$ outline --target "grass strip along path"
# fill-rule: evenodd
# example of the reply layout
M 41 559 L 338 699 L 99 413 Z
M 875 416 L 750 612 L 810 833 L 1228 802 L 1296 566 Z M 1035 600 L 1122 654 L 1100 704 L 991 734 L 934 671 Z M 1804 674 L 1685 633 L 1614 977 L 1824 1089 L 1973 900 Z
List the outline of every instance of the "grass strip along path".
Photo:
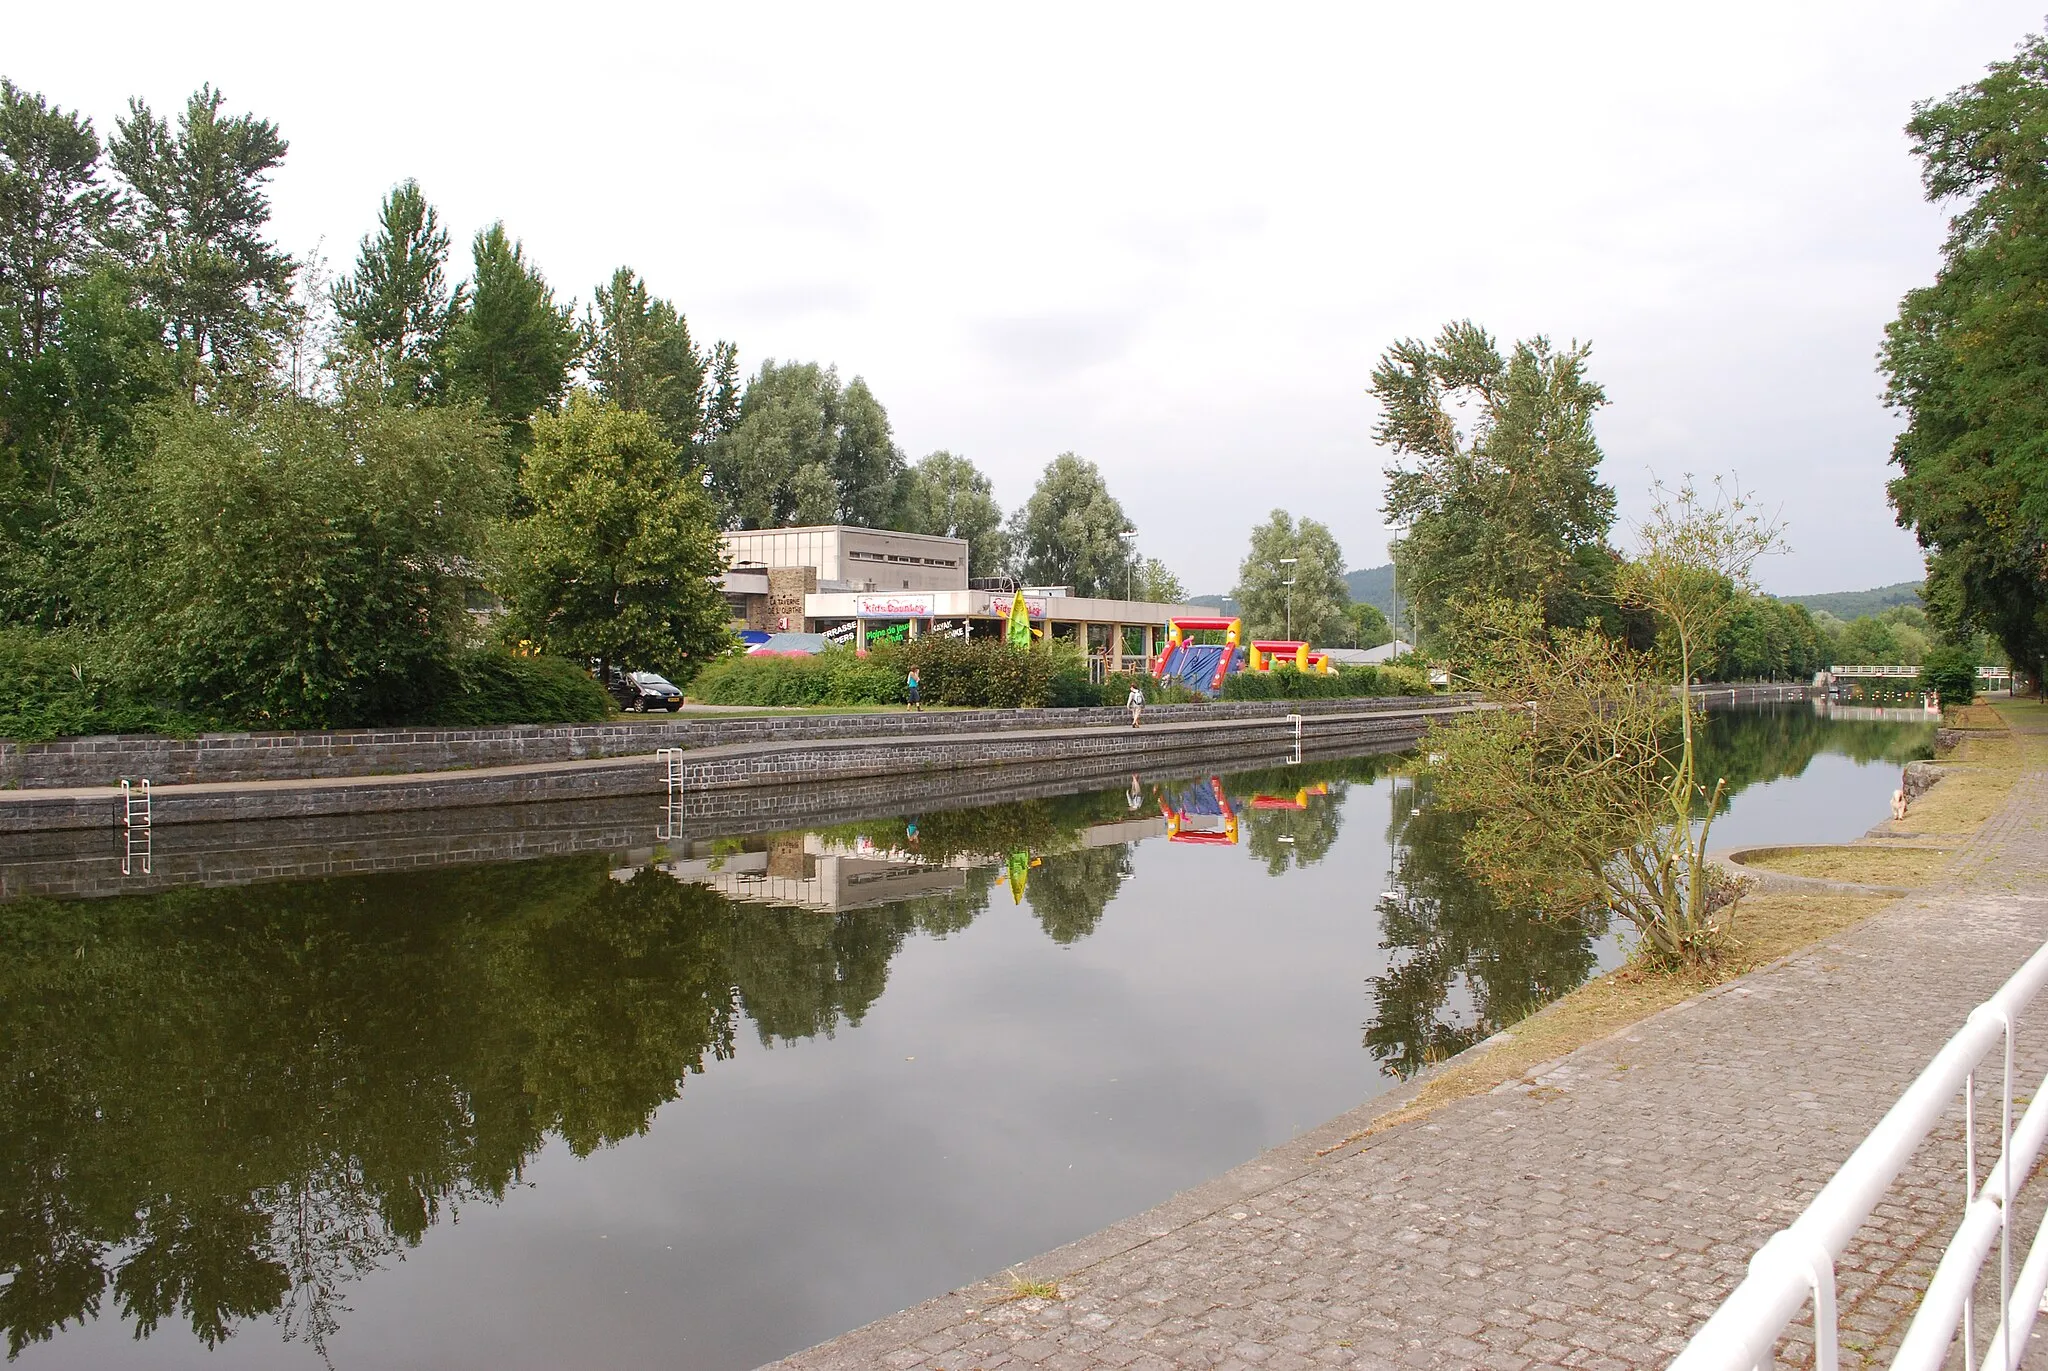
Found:
M 1140 1367 L 1631 1367 L 1667 1362 L 1740 1279 L 1751 1253 L 1800 1211 L 1968 1013 L 2048 937 L 2048 708 L 2020 702 L 1968 721 L 2010 726 L 1972 729 L 1943 778 L 1890 837 L 1920 834 L 1956 850 L 1934 886 L 1900 899 L 1773 894 L 1744 901 L 1736 929 L 1741 949 L 1711 976 L 1662 980 L 1621 972 L 1596 981 L 1444 1068 L 1123 1223 L 779 1363 L 790 1368 Z M 1846 1366 L 1884 1358 L 1896 1342 L 1959 1211 L 1960 1116 L 1931 1140 L 1847 1252 L 1838 1275 Z M 2022 1033 L 2021 1073 L 2048 1068 L 2048 1033 Z M 2021 1203 L 2018 1232 L 2033 1231 L 2039 1198 Z M 1789 1358 L 1811 1357 L 1796 1329 Z

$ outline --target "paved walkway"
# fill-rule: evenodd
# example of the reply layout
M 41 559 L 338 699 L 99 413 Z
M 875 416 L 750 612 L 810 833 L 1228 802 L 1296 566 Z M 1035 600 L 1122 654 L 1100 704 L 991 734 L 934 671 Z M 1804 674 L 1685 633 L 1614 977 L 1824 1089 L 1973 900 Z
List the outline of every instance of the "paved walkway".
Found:
M 1342 1141 L 1409 1093 L 1402 1090 L 1146 1213 L 1017 1268 L 1030 1279 L 1057 1281 L 1066 1299 L 1010 1299 L 1007 1280 L 958 1291 L 778 1363 L 792 1371 L 868 1367 L 943 1369 L 1245 1367 L 1636 1367 L 1665 1364 L 1739 1279 L 1754 1248 L 1801 1209 L 1966 1015 L 2048 937 L 2048 772 L 2032 772 L 1968 850 L 1955 886 L 1906 899 L 1824 943 L 1573 1053 L 1499 1089 L 1351 1145 Z M 1960 1109 L 1952 1128 L 1931 1142 L 1847 1253 L 1841 1275 L 1845 1367 L 1893 1347 L 1960 1210 Z M 2048 1061 L 2048 1014 L 2022 1032 L 2023 1059 L 2037 1074 Z M 1804 1365 L 1811 1350 L 1796 1336 L 1782 1355 Z M 2031 1235 L 2039 1200 L 2023 1207 L 2019 1232 Z

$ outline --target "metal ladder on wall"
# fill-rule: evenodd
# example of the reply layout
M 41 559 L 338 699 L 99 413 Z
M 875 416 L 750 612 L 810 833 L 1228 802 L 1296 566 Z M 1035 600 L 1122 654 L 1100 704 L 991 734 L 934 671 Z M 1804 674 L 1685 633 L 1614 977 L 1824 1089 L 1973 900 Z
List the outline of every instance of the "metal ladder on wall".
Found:
M 125 842 L 121 869 L 124 876 L 134 875 L 138 868 L 141 874 L 151 874 L 151 849 L 153 806 L 151 782 L 145 777 L 137 784 L 124 777 L 120 782 L 123 800 L 123 822 Z
M 684 750 L 680 748 L 657 749 L 656 756 L 664 768 L 664 801 L 662 817 L 657 827 L 657 841 L 667 842 L 679 839 L 682 835 L 684 802 Z

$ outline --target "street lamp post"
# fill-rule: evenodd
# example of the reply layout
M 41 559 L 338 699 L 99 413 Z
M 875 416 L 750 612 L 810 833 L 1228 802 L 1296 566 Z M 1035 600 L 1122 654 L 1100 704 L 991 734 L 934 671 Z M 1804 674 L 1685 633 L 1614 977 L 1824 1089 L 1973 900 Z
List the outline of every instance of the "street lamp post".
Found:
M 1135 558 L 1134 549 L 1126 548 L 1127 577 L 1126 601 L 1130 600 L 1132 595 L 1135 564 Z M 1120 532 L 1118 536 L 1123 540 L 1131 540 L 1137 536 L 1137 531 L 1133 529 L 1127 529 Z
M 1290 572 L 1289 577 L 1284 583 L 1287 589 L 1286 606 L 1286 632 L 1288 640 L 1292 641 L 1291 612 L 1291 595 L 1295 582 L 1295 575 Z M 1292 567 L 1298 563 L 1298 558 L 1289 557 L 1278 559 L 1280 564 Z

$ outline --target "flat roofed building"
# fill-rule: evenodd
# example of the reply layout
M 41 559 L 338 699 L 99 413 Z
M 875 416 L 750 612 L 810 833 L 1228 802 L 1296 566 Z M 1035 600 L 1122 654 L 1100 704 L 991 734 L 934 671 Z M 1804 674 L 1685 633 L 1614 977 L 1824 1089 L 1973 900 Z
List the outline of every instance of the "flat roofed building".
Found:
M 840 525 L 727 531 L 721 535 L 731 562 L 722 584 L 738 623 L 762 633 L 822 633 L 828 641 L 863 647 L 871 637 L 913 637 L 934 633 L 974 637 L 1001 633 L 1012 607 L 1014 590 L 970 589 L 966 540 Z M 1112 669 L 1150 659 L 1163 643 L 1170 618 L 1214 615 L 1207 607 L 1073 596 L 1063 587 L 1024 587 L 1026 609 L 1036 630 L 1071 642 Z
M 734 572 L 762 573 L 775 568 L 814 568 L 820 588 L 859 591 L 923 591 L 966 590 L 968 586 L 968 543 L 962 539 L 840 525 L 729 531 L 721 534 Z

